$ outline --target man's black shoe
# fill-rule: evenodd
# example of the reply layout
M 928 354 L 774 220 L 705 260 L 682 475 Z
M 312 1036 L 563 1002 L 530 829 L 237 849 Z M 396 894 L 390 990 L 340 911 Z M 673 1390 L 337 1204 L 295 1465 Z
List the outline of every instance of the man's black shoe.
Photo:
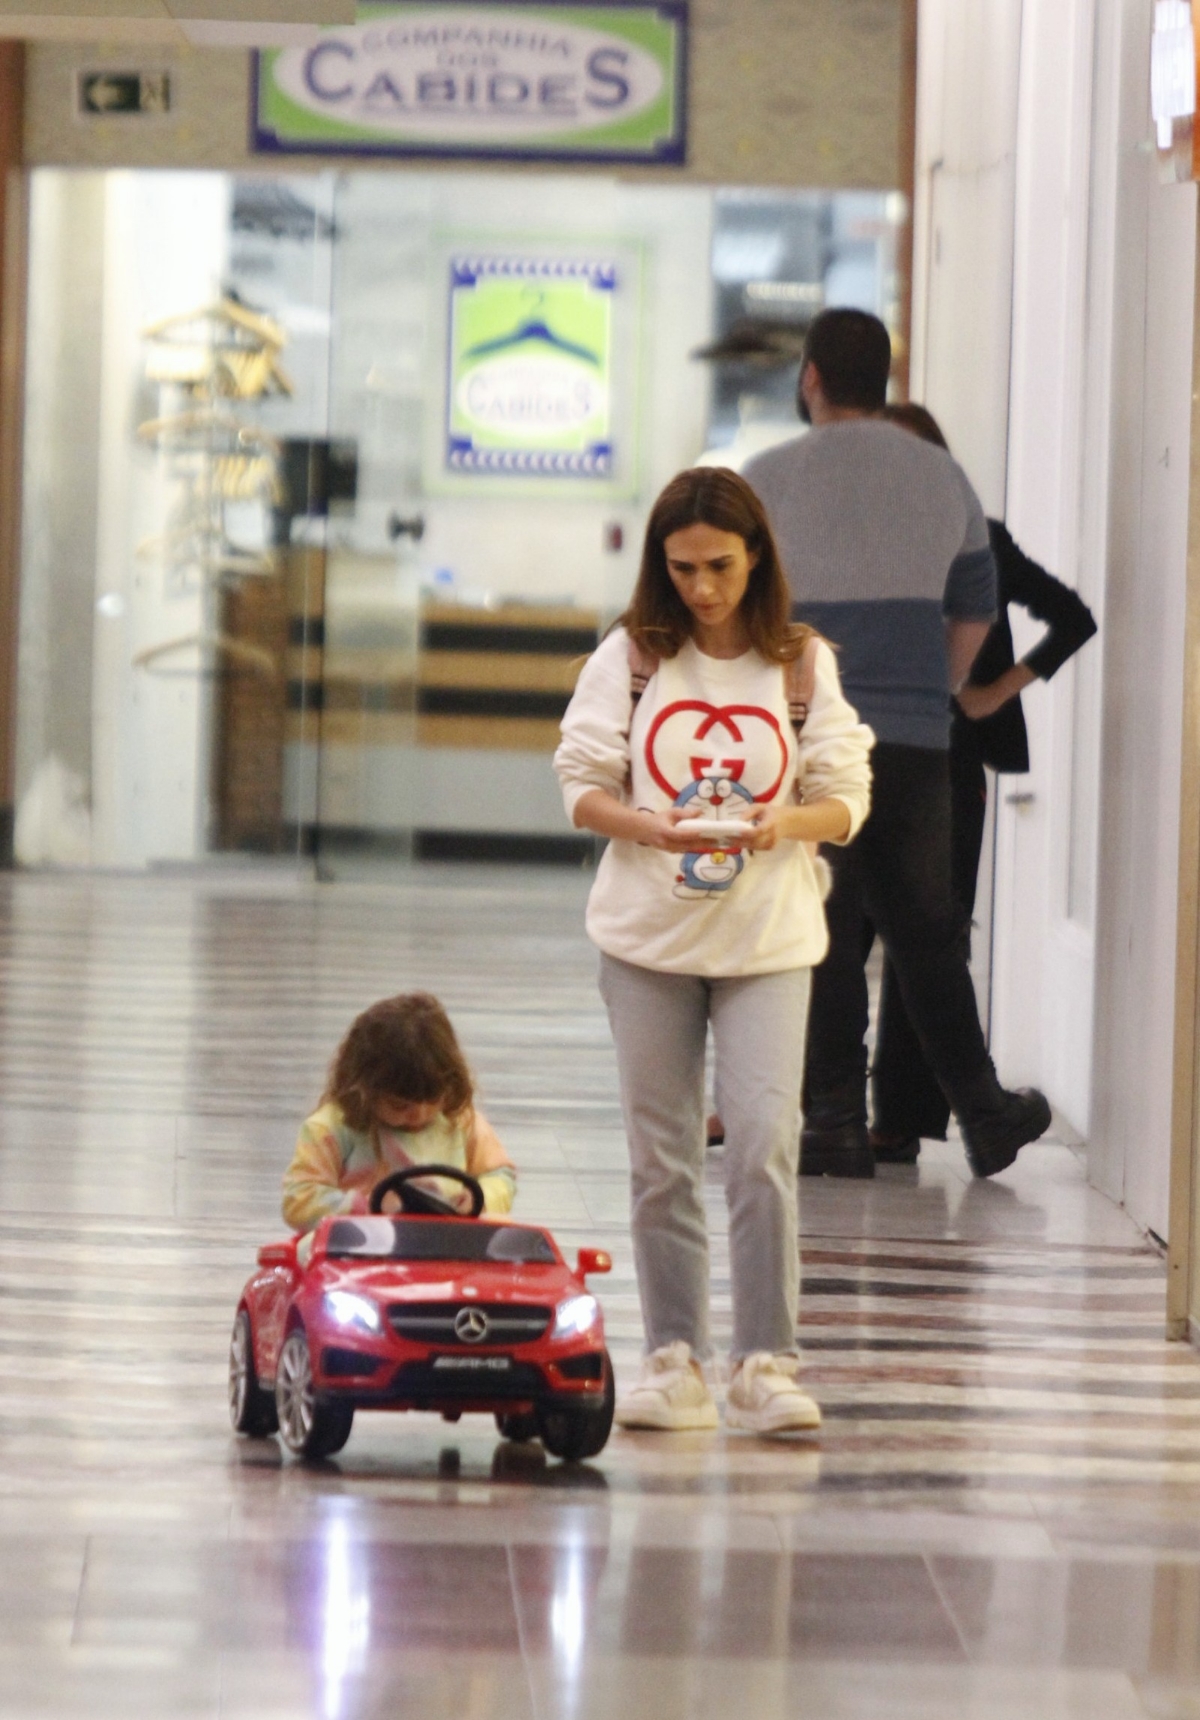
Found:
M 969 1120 L 963 1117 L 959 1119 L 969 1164 L 973 1174 L 980 1178 L 991 1177 L 1011 1165 L 1022 1147 L 1043 1135 L 1051 1125 L 1051 1108 L 1044 1095 L 1035 1089 L 1023 1089 L 1016 1091 L 1002 1091 L 1001 1101 L 996 1107 Z
M 804 1177 L 821 1176 L 860 1179 L 874 1178 L 875 1172 L 875 1156 L 871 1148 L 865 1123 L 849 1123 L 827 1128 L 805 1128 L 801 1133 L 800 1175 Z
M 920 1152 L 921 1141 L 919 1136 L 893 1136 L 870 1131 L 869 1141 L 876 1163 L 910 1165 L 916 1163 Z

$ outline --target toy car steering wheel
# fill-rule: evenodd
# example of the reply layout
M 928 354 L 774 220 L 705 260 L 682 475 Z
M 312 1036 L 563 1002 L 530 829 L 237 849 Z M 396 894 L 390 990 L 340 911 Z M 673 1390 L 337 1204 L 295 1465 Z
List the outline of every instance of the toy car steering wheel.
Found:
M 382 1203 L 388 1192 L 398 1195 L 402 1212 L 430 1216 L 464 1216 L 450 1203 L 432 1191 L 417 1185 L 415 1180 L 435 1176 L 454 1180 L 467 1189 L 472 1197 L 471 1218 L 478 1217 L 485 1205 L 484 1189 L 476 1178 L 454 1166 L 432 1163 L 409 1166 L 391 1174 L 376 1184 L 370 1196 L 370 1211 L 374 1214 L 382 1213 Z

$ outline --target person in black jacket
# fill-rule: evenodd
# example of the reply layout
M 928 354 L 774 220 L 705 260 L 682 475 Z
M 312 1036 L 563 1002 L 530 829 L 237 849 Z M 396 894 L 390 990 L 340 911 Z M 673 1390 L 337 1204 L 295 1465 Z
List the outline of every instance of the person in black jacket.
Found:
M 999 614 L 954 702 L 950 748 L 953 884 L 969 920 L 974 908 L 987 802 L 985 765 L 1000 773 L 1025 773 L 1030 768 L 1026 728 L 1019 693 L 1037 679 L 1048 680 L 1097 630 L 1095 620 L 1081 597 L 1021 551 L 1002 521 L 988 519 L 988 531 L 998 570 Z M 872 1075 L 873 1123 L 870 1138 L 877 1162 L 912 1163 L 917 1159 L 921 1138 L 945 1139 L 951 1109 L 924 1056 L 908 1016 L 890 962 L 885 962 Z M 885 407 L 885 417 L 942 448 L 948 447 L 934 416 L 920 405 L 909 403 Z M 1015 602 L 1048 626 L 1045 636 L 1017 663 L 1006 606 Z

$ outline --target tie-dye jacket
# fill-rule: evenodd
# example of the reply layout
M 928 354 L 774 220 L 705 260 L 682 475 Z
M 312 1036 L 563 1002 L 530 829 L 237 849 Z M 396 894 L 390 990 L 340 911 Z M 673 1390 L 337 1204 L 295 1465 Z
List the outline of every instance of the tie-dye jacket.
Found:
M 347 1126 L 340 1106 L 329 1101 L 304 1121 L 291 1163 L 283 1177 L 283 1218 L 294 1230 L 311 1231 L 324 1216 L 366 1211 L 370 1191 L 383 1177 L 414 1164 L 439 1163 L 462 1169 L 477 1177 L 484 1190 L 487 1211 L 501 1214 L 511 1209 L 515 1191 L 515 1172 L 486 1121 L 476 1112 L 476 1128 L 441 1115 L 423 1129 L 412 1132 L 378 1127 L 367 1133 Z M 441 1191 L 449 1197 L 460 1191 L 448 1179 Z

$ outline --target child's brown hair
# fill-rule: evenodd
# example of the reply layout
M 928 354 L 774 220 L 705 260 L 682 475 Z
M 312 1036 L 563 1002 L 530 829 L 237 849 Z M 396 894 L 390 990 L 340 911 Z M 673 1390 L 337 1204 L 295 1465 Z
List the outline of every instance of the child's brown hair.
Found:
M 322 1103 L 337 1102 L 349 1128 L 366 1133 L 373 1127 L 376 1106 L 380 1100 L 395 1099 L 417 1103 L 435 1103 L 457 1121 L 472 1111 L 473 1081 L 454 1030 L 441 1004 L 431 994 L 415 992 L 384 999 L 365 1010 L 353 1022 L 333 1058 Z

